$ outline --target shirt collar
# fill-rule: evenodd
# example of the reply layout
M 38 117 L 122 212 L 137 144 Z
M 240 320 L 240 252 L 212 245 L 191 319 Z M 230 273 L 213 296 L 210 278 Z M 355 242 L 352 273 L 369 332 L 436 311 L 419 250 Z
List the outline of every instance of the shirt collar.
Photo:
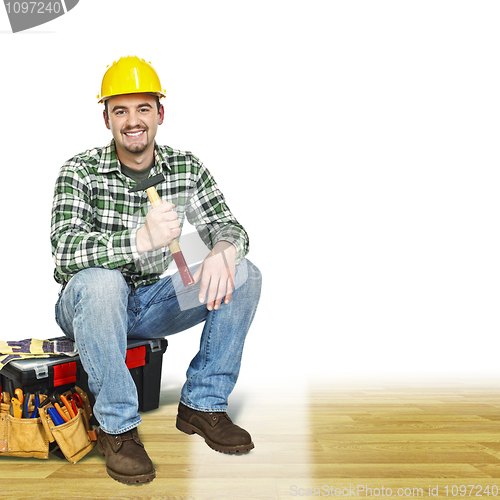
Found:
M 120 163 L 116 154 L 115 143 L 113 138 L 108 145 L 103 150 L 97 170 L 101 173 L 121 172 Z M 155 175 L 162 172 L 165 168 L 170 170 L 170 167 L 165 157 L 155 141 L 155 147 L 154 152 L 155 164 L 152 170 Z
M 171 168 L 168 162 L 163 153 L 155 142 L 155 151 L 154 149 L 155 163 L 153 170 L 155 171 L 155 175 L 161 173 L 162 173 L 162 171 L 166 169 L 170 170 Z

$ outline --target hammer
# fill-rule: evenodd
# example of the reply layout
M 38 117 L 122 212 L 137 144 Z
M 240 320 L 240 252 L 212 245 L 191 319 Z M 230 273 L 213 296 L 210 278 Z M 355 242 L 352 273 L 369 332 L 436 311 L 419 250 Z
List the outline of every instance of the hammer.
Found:
M 184 286 L 189 286 L 195 283 L 181 250 L 178 241 L 174 238 L 169 244 L 170 251 L 175 261 Z M 150 202 L 153 208 L 161 204 L 161 200 L 154 186 L 159 183 L 165 180 L 164 174 L 159 174 L 139 183 L 135 187 L 130 189 L 129 192 L 135 192 L 145 190 L 148 196 Z

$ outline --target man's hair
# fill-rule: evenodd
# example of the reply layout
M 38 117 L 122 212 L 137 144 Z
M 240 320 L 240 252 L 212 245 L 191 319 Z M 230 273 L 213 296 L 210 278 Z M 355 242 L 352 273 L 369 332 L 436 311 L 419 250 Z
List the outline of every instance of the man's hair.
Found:
M 158 95 L 154 94 L 149 94 L 152 95 L 156 98 L 156 99 L 158 114 L 160 111 L 160 99 Z M 105 112 L 107 116 L 108 114 L 108 101 L 106 98 L 106 101 L 104 102 L 105 108 Z

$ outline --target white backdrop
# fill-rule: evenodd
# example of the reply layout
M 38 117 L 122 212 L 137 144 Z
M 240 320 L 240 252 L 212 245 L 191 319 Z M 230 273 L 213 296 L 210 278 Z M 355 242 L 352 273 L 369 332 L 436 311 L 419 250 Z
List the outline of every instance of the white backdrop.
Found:
M 305 379 L 318 376 L 333 380 L 354 377 L 425 375 L 499 376 L 498 349 L 500 282 L 499 196 L 500 82 L 500 4 L 496 1 L 258 1 L 251 2 L 142 0 L 140 4 L 127 0 L 82 0 L 68 15 L 29 31 L 11 34 L 6 12 L 0 8 L 2 221 L 3 340 L 60 335 L 52 313 L 59 286 L 53 281 L 49 237 L 52 190 L 59 167 L 74 154 L 110 141 L 96 97 L 106 66 L 123 55 L 137 55 L 153 63 L 167 91 L 165 124 L 159 129 L 158 142 L 194 152 L 213 173 L 235 215 L 251 235 L 250 259 L 263 270 L 264 285 L 260 307 L 248 340 L 242 375 L 247 381 L 257 377 Z M 194 331 L 170 339 L 166 370 L 185 369 L 200 332 Z

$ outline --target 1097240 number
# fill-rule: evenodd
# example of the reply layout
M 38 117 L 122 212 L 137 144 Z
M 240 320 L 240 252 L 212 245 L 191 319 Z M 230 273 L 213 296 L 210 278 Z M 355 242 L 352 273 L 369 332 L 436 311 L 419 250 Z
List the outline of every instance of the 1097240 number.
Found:
M 454 485 L 450 486 L 446 485 L 448 486 L 444 486 L 445 496 L 451 496 L 456 497 L 458 496 L 463 497 L 467 496 L 471 497 L 486 496 L 484 497 L 493 496 L 498 496 L 499 492 L 499 488 L 495 485 L 491 486 L 471 485 Z
M 54 2 L 28 1 L 22 2 L 9 2 L 5 3 L 7 9 L 7 13 L 21 14 L 36 13 L 38 14 L 51 13 L 59 14 L 62 9 L 61 3 L 56 1 Z

